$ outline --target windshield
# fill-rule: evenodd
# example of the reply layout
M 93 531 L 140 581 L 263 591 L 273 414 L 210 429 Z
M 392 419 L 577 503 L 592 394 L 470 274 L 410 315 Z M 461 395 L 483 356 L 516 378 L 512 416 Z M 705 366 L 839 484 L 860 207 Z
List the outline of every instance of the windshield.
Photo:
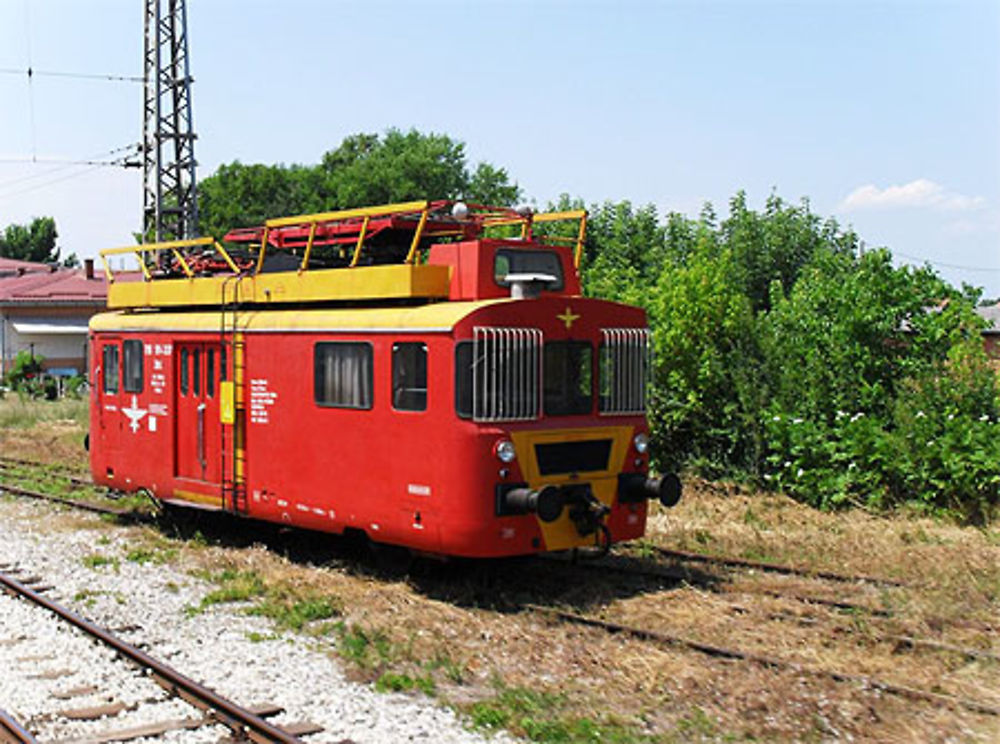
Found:
M 590 413 L 592 406 L 592 347 L 588 342 L 576 341 L 546 343 L 544 350 L 544 411 L 546 415 L 577 415 Z
M 557 278 L 546 289 L 558 291 L 564 288 L 562 266 L 557 252 L 545 250 L 529 250 L 514 248 L 499 248 L 495 254 L 494 269 L 495 280 L 499 286 L 508 287 L 507 276 L 511 274 L 546 274 Z

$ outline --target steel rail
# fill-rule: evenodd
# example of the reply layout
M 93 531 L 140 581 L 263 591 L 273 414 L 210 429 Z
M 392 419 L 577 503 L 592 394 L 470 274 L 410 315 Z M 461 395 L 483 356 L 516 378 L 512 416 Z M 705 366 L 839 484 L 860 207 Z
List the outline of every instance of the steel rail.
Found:
M 717 555 L 710 555 L 656 546 L 652 546 L 653 550 L 660 555 L 685 561 L 717 564 L 741 568 L 749 568 L 774 573 L 803 576 L 847 583 L 867 583 L 900 587 L 907 586 L 906 582 L 890 578 L 861 574 L 843 574 L 827 571 L 815 570 L 802 566 L 781 564 Z
M 253 713 L 184 675 L 66 608 L 56 603 L 1 571 L 0 582 L 11 593 L 24 598 L 44 608 L 113 649 L 123 656 L 141 667 L 150 671 L 151 675 L 161 686 L 195 706 L 211 712 L 218 722 L 226 726 L 239 736 L 246 736 L 260 744 L 303 744 L 302 740 L 290 734 Z
M 0 463 L 7 463 L 55 471 L 63 471 L 67 473 L 75 473 L 79 474 L 85 472 L 85 470 L 71 466 L 55 463 L 47 463 L 35 460 L 13 457 L 4 455 L 0 455 Z
M 618 565 L 602 561 L 595 561 L 584 564 L 588 570 L 596 570 L 632 576 L 685 582 L 699 586 L 716 593 L 726 591 L 718 587 L 717 583 L 683 568 L 675 568 L 668 566 Z M 734 587 L 728 593 L 747 593 L 788 599 L 807 604 L 820 605 L 836 609 L 881 617 L 890 617 L 892 613 L 882 609 L 843 600 L 828 599 L 809 594 L 781 590 Z M 563 558 L 544 558 L 556 564 L 573 565 Z
M 42 463 L 0 456 L 0 470 L 12 470 L 16 468 L 33 468 L 43 471 L 41 475 L 48 477 L 61 478 L 69 481 L 74 485 L 86 487 L 99 487 L 90 479 L 81 477 L 73 473 L 79 472 L 67 468 L 55 467 Z
M 140 522 L 153 522 L 152 518 L 135 511 L 116 508 L 93 503 L 60 497 L 19 487 L 0 482 L 0 495 L 5 492 L 33 499 L 46 501 L 102 515 L 111 516 L 127 521 Z
M 776 669 L 784 669 L 811 676 L 828 678 L 840 683 L 854 683 L 892 695 L 951 708 L 961 708 L 982 714 L 1000 717 L 1000 706 L 962 697 L 933 692 L 897 684 L 866 675 L 853 674 L 804 665 L 794 661 L 766 655 L 713 645 L 680 636 L 638 628 L 552 608 L 529 604 L 523 604 L 524 609 L 562 622 L 601 629 L 611 634 L 624 635 L 648 642 L 695 651 L 713 657 L 745 661 Z
M 38 744 L 34 736 L 4 710 L 0 709 L 0 744 Z

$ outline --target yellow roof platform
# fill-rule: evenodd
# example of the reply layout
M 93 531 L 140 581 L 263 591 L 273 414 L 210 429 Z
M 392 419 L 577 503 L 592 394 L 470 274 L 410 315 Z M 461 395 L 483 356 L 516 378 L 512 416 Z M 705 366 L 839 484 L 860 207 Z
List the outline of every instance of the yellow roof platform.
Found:
M 238 275 L 160 279 L 149 281 L 115 281 L 109 284 L 107 306 L 112 309 L 151 307 L 216 306 L 233 302 L 259 304 L 327 301 L 334 298 L 339 301 L 417 298 L 424 299 L 447 298 L 449 294 L 450 268 L 446 266 L 401 264 L 389 265 L 238 276 Z
M 108 307 L 112 309 L 170 307 L 208 307 L 234 303 L 258 305 L 404 299 L 432 300 L 449 298 L 452 267 L 423 263 L 421 246 L 431 239 L 452 239 L 480 235 L 485 228 L 521 225 L 521 240 L 532 241 L 534 223 L 578 219 L 580 228 L 571 235 L 546 235 L 545 242 L 574 245 L 575 261 L 579 263 L 586 227 L 586 212 L 582 210 L 536 215 L 515 210 L 441 201 L 420 201 L 267 220 L 262 227 L 231 231 L 225 238 L 230 250 L 211 237 L 128 246 L 100 252 L 108 282 Z M 379 254 L 381 243 L 371 237 L 390 228 L 405 236 L 405 244 L 391 244 L 391 252 Z M 127 255 L 137 259 L 139 273 L 112 272 L 108 257 Z M 317 251 L 335 251 L 340 259 L 314 261 Z M 268 261 L 277 252 L 281 261 Z

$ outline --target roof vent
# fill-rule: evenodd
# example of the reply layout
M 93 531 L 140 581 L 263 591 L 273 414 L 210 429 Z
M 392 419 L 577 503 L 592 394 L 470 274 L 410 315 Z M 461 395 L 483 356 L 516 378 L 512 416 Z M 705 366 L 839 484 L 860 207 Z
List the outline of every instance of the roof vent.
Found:
M 509 282 L 513 299 L 533 299 L 538 297 L 543 289 L 547 289 L 557 281 L 557 277 L 550 274 L 538 273 L 512 273 L 505 276 L 504 281 Z

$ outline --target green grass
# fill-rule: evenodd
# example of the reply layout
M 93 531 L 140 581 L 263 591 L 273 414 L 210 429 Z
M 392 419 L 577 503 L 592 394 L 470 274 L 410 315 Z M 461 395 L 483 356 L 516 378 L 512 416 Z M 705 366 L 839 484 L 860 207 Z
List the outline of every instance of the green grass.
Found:
M 169 548 L 163 549 L 144 547 L 130 549 L 126 554 L 126 560 L 142 565 L 146 563 L 154 563 L 160 565 L 167 563 L 175 559 L 179 551 L 175 548 Z
M 611 720 L 597 721 L 587 717 L 574 716 L 562 712 L 566 705 L 567 699 L 565 695 L 519 687 L 508 687 L 497 681 L 497 694 L 494 698 L 468 706 L 465 710 L 473 728 L 488 731 L 506 729 L 517 735 L 525 737 L 532 741 L 548 744 L 621 744 L 653 741 L 650 737 L 644 735 L 634 727 Z
M 196 572 L 197 576 L 219 586 L 204 596 L 198 606 L 185 608 L 188 616 L 196 615 L 213 605 L 240 602 L 253 603 L 246 610 L 247 614 L 268 617 L 281 629 L 301 631 L 311 624 L 337 616 L 342 611 L 339 602 L 334 598 L 292 591 L 276 586 L 271 586 L 255 571 L 226 570 L 218 573 Z
M 280 628 L 300 631 L 310 623 L 331 618 L 341 613 L 338 605 L 328 598 L 322 597 L 315 597 L 298 600 L 280 596 L 266 596 L 257 606 L 248 610 L 249 614 L 267 617 L 274 621 Z
M 40 423 L 64 420 L 70 420 L 79 425 L 84 432 L 89 426 L 89 415 L 88 400 L 67 398 L 54 401 L 23 399 L 15 394 L 9 394 L 0 400 L 0 428 L 16 428 L 23 429 L 30 428 Z
M 117 572 L 120 567 L 120 560 L 116 557 L 103 555 L 103 554 L 94 553 L 84 556 L 81 560 L 82 564 L 88 568 L 97 569 L 106 566 L 110 566 Z
M 379 692 L 405 692 L 418 690 L 429 696 L 434 696 L 436 688 L 433 678 L 429 675 L 425 675 L 414 677 L 407 674 L 402 674 L 391 672 L 385 672 L 375 681 L 375 689 Z
M 359 625 L 351 625 L 341 622 L 333 627 L 338 639 L 338 652 L 345 659 L 366 670 L 383 667 L 396 658 L 397 654 L 386 633 L 378 629 L 367 629 Z

